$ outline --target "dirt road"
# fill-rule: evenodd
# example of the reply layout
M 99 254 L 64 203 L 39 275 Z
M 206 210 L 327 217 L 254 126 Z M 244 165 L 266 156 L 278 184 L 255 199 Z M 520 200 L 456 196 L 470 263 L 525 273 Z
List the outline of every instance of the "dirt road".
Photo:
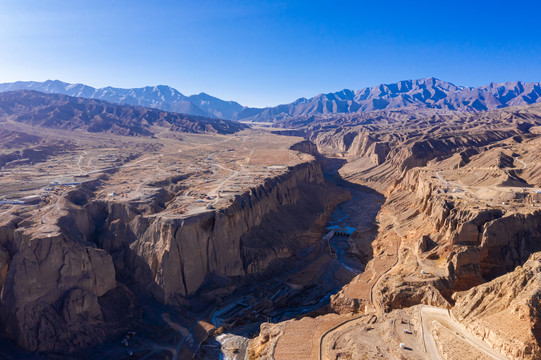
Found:
M 436 342 L 432 334 L 435 323 L 439 323 L 454 333 L 458 337 L 480 351 L 495 359 L 502 360 L 506 360 L 506 358 L 495 351 L 485 343 L 468 332 L 463 325 L 459 324 L 451 318 L 447 309 L 428 306 L 423 306 L 421 309 L 421 318 L 422 322 L 423 338 L 429 358 L 436 360 L 441 359 Z

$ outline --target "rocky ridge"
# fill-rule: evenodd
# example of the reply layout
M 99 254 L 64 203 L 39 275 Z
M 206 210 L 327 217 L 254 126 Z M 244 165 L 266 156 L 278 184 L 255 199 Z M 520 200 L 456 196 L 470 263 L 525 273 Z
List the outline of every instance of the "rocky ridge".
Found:
M 541 251 L 531 255 L 529 259 L 521 266 L 510 272 L 487 283 L 478 286 L 467 291 L 454 293 L 453 297 L 456 302 L 452 311 L 454 316 L 460 321 L 467 324 L 468 329 L 482 338 L 494 348 L 514 358 L 539 358 L 541 354 L 541 316 L 539 312 L 541 308 Z
M 540 83 L 526 83 L 520 82 L 494 83 L 476 88 L 459 86 L 432 77 L 424 79 L 400 81 L 393 84 L 382 84 L 377 86 L 354 91 L 347 89 L 337 92 L 318 95 L 309 99 L 301 98 L 292 103 L 264 109 L 256 115 L 251 115 L 250 120 L 263 121 L 271 119 L 284 124 L 294 124 L 289 121 L 297 122 L 297 128 L 320 118 L 330 117 L 335 122 L 333 115 L 341 115 L 371 113 L 376 112 L 370 116 L 376 118 L 378 114 L 391 115 L 393 110 L 410 110 L 410 115 L 415 116 L 414 111 L 422 113 L 431 109 L 432 113 L 465 112 L 477 112 L 491 110 L 511 106 L 528 105 L 540 102 L 541 88 Z
M 428 162 L 449 157 L 457 153 L 463 158 L 467 158 L 498 142 L 515 137 L 533 137 L 529 130 L 541 125 L 541 107 L 535 105 L 531 106 L 497 110 L 478 114 L 448 115 L 437 115 L 406 120 L 389 124 L 385 122 L 347 127 L 341 127 L 324 130 L 309 130 L 308 137 L 326 154 L 347 159 L 348 163 L 340 170 L 345 179 L 363 183 L 383 191 L 395 181 L 402 178 L 408 169 L 425 166 Z M 396 131 L 396 127 L 402 130 Z
M 173 113 L 135 106 L 114 104 L 103 101 L 56 94 L 48 94 L 26 90 L 0 93 L 0 123 L 7 121 L 54 129 L 71 130 L 82 130 L 90 132 L 103 132 L 117 135 L 134 136 L 153 136 L 158 131 L 230 134 L 247 128 L 247 126 L 236 122 Z
M 285 122 L 296 127 L 301 127 L 329 116 L 362 116 L 367 113 L 370 118 L 375 118 L 380 114 L 390 119 L 402 116 L 417 117 L 419 113 L 478 112 L 506 107 L 534 104 L 541 101 L 541 83 L 527 83 L 519 81 L 491 84 L 474 88 L 455 85 L 451 83 L 431 77 L 426 79 L 407 80 L 356 90 L 345 89 L 337 92 L 322 94 L 309 98 L 300 98 L 291 103 L 265 108 L 252 108 L 243 106 L 233 101 L 225 101 L 204 93 L 189 96 L 185 96 L 175 89 L 164 85 L 130 89 L 107 87 L 98 89 L 82 84 L 69 84 L 54 79 L 43 82 L 19 82 L 0 84 L 0 91 L 27 90 L 34 90 L 47 93 L 57 93 L 77 97 L 105 100 L 109 102 L 143 106 L 172 112 L 234 120 Z M 332 122 L 340 121 L 335 117 Z

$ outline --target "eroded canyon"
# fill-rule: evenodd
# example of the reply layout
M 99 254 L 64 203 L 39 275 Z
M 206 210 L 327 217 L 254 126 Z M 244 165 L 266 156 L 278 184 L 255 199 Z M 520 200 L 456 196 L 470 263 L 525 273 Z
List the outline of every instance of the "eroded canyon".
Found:
M 475 113 L 366 115 L 313 118 L 310 124 L 276 123 L 274 127 L 177 116 L 90 100 L 76 100 L 76 125 L 68 129 L 60 125 L 71 98 L 54 96 L 53 103 L 61 102 L 61 117 L 39 93 L 23 92 L 18 106 L 3 107 L 0 189 L 0 316 L 1 332 L 0 355 L 8 359 L 28 358 L 243 359 L 454 359 L 477 358 L 538 359 L 541 355 L 540 313 L 541 283 L 541 173 L 540 152 L 541 106 L 533 105 Z M 122 122 L 125 117 L 139 116 L 142 123 Z

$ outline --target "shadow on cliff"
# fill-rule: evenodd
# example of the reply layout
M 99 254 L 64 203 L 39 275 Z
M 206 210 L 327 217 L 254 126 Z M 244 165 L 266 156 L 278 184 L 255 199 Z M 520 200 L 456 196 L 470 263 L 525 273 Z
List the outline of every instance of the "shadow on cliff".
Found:
M 308 263 L 280 262 L 281 270 L 277 268 L 274 277 L 260 278 L 257 282 L 241 289 L 231 296 L 223 299 L 215 310 L 219 315 L 229 308 L 231 312 L 238 311 L 237 315 L 224 319 L 222 332 L 247 337 L 254 337 L 258 332 L 261 324 L 265 322 L 275 323 L 306 316 L 315 316 L 328 312 L 330 297 L 338 291 L 364 269 L 364 265 L 373 257 L 372 242 L 377 237 L 378 227 L 375 219 L 385 199 L 382 194 L 370 188 L 342 179 L 338 171 L 347 161 L 342 159 L 322 158 L 319 162 L 324 164 L 323 169 L 326 189 L 339 189 L 350 194 L 347 199 L 335 206 L 318 236 L 321 240 L 313 251 L 318 254 L 311 257 L 305 248 L 293 256 L 293 261 L 304 257 Z M 355 229 L 349 238 L 345 237 L 325 241 L 323 235 L 332 227 Z M 212 358 L 212 350 L 221 346 L 216 340 L 212 339 L 201 349 L 200 358 Z M 311 274 L 312 278 L 301 287 L 291 286 L 301 282 L 317 267 L 317 274 Z M 356 248 L 355 252 L 350 252 L 352 245 Z
M 205 331 L 199 320 L 214 322 L 226 332 L 243 336 L 254 336 L 263 322 L 279 322 L 304 316 L 313 316 L 326 311 L 331 296 L 352 280 L 356 275 L 364 266 L 373 257 L 371 245 L 377 234 L 376 216 L 384 200 L 383 196 L 370 188 L 341 179 L 338 170 L 347 162 L 342 159 L 329 159 L 317 154 L 316 159 L 323 169 L 324 182 L 296 183 L 299 190 L 299 201 L 289 205 L 283 205 L 267 214 L 261 224 L 253 227 L 241 237 L 242 261 L 246 276 L 235 278 L 209 273 L 200 291 L 192 296 L 174 298 L 175 305 L 162 305 L 165 300 L 162 289 L 154 282 L 156 271 L 134 248 L 138 236 L 133 230 L 146 229 L 150 224 L 140 218 L 138 225 L 127 225 L 141 212 L 137 207 L 99 202 L 87 203 L 76 197 L 72 199 L 75 204 L 84 206 L 94 225 L 89 240 L 108 252 L 113 259 L 117 280 L 133 292 L 144 312 L 140 320 L 119 321 L 118 330 L 137 329 L 138 338 L 144 338 L 144 343 L 177 343 L 177 347 L 197 351 L 196 343 L 186 344 L 188 338 L 201 340 Z M 337 241 L 324 240 L 325 228 L 332 225 L 357 229 L 350 238 L 359 251 L 352 254 L 349 250 L 350 243 L 345 239 Z M 106 347 L 108 351 L 123 351 L 120 336 L 107 339 L 109 343 L 86 351 L 97 354 Z M 162 315 L 166 313 L 178 325 L 190 333 L 188 337 L 174 330 Z M 212 338 L 202 348 L 201 353 L 219 350 L 221 345 Z M 310 152 L 314 150 L 308 143 L 301 146 Z M 226 288 L 234 288 L 233 293 Z

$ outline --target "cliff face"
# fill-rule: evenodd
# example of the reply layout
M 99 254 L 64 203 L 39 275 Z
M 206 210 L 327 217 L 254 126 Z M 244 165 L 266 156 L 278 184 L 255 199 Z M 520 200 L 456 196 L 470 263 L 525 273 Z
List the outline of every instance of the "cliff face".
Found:
M 235 197 L 228 207 L 187 216 L 161 215 L 157 210 L 175 194 L 165 189 L 158 191 L 151 202 L 141 203 L 94 200 L 95 182 L 90 182 L 67 194 L 63 200 L 36 217 L 29 213 L 5 221 L 0 230 L 0 284 L 1 288 L 0 319 L 4 333 L 24 348 L 30 350 L 67 352 L 95 343 L 126 327 L 139 312 L 136 297 L 125 285 L 139 293 L 151 295 L 163 304 L 186 304 L 187 299 L 213 289 L 209 284 L 214 276 L 235 279 L 235 285 L 241 285 L 244 279 L 273 272 L 283 259 L 291 257 L 296 251 L 317 241 L 325 220 L 336 204 L 344 199 L 344 193 L 325 184 L 319 163 L 313 161 L 299 164 L 282 175 L 269 178 L 263 184 Z M 119 303 L 124 304 L 123 309 L 117 309 Z
M 467 291 L 455 293 L 453 297 L 457 302 L 452 310 L 453 315 L 467 326 L 467 328 L 510 359 L 540 359 L 541 353 L 541 252 L 532 255 L 524 265 L 518 267 L 513 271 L 492 281 Z
M 411 231 L 416 231 L 416 247 L 427 257 L 445 259 L 447 276 L 450 285 L 453 290 L 464 290 L 504 274 L 523 264 L 531 254 L 541 250 L 541 210 L 530 210 L 524 213 L 494 208 L 481 208 L 459 199 L 449 199 L 437 195 L 437 184 L 421 170 L 412 169 L 398 187 L 390 190 L 394 195 L 389 196 L 388 205 L 393 212 L 400 211 L 406 203 L 415 204 L 408 213 L 412 216 L 408 219 L 399 216 L 399 220 L 408 220 L 402 225 Z M 424 223 L 432 224 L 430 226 L 418 226 Z M 410 193 L 404 198 L 399 197 L 405 193 Z
M 322 153 L 337 157 L 345 164 L 339 171 L 344 179 L 371 187 L 386 195 L 386 200 L 378 215 L 378 235 L 371 243 L 373 257 L 360 274 L 333 296 L 328 310 L 343 316 L 361 312 L 403 317 L 405 308 L 423 304 L 450 309 L 454 307 L 458 319 L 508 357 L 524 359 L 539 358 L 539 282 L 538 255 L 541 250 L 541 212 L 539 208 L 539 139 L 529 131 L 540 122 L 537 107 L 469 115 L 457 114 L 406 119 L 364 118 L 358 120 L 357 125 L 344 126 L 333 118 L 322 119 L 319 127 L 313 126 L 308 133 Z M 355 340 L 352 329 L 357 325 L 343 325 L 348 337 L 330 339 L 330 346 L 339 356 L 359 353 L 359 349 L 379 347 L 360 340 L 369 335 L 367 330 Z M 291 322 L 286 322 L 283 338 L 295 344 L 305 335 L 305 330 L 287 330 Z M 262 335 L 253 343 L 257 346 L 274 335 L 262 327 Z M 329 314 L 313 319 L 319 329 L 329 318 Z M 321 337 L 315 336 L 310 340 L 322 346 Z M 409 347 L 410 338 L 398 338 Z M 348 352 L 340 351 L 346 340 Z
M 395 134 L 368 127 L 359 127 L 351 129 L 337 129 L 333 131 L 317 133 L 314 140 L 318 147 L 326 151 L 344 156 L 353 161 L 359 158 L 369 158 L 374 167 L 387 162 L 400 170 L 426 165 L 429 160 L 444 156 L 449 156 L 462 149 L 477 148 L 497 142 L 519 134 L 515 129 L 506 129 L 490 131 L 486 130 L 481 134 L 472 135 L 465 133 L 449 135 L 437 134 L 430 136 L 421 136 L 419 132 L 412 131 L 412 134 L 408 134 L 408 138 Z
M 46 350 L 73 349 L 96 341 L 107 334 L 108 330 L 102 325 L 109 320 L 104 318 L 99 298 L 110 292 L 126 294 L 123 288 L 118 290 L 112 258 L 105 251 L 69 238 L 60 232 L 45 234 L 33 234 L 20 228 L 11 221 L 2 227 L 3 238 L 2 287 L 0 302 L 0 319 L 5 333 L 25 348 L 31 350 Z M 125 301 L 126 307 L 130 308 L 130 301 Z
M 144 288 L 150 288 L 157 299 L 164 303 L 175 303 L 175 297 L 193 295 L 198 291 L 209 275 L 214 274 L 230 277 L 240 277 L 265 271 L 272 261 L 292 255 L 291 250 L 277 239 L 269 247 L 261 246 L 255 251 L 258 246 L 250 243 L 251 231 L 264 222 L 265 217 L 284 208 L 294 206 L 305 200 L 300 197 L 314 195 L 313 189 L 306 189 L 303 184 L 311 184 L 321 189 L 323 185 L 323 176 L 318 163 L 310 163 L 297 166 L 284 175 L 269 179 L 265 184 L 237 197 L 231 205 L 222 211 L 210 211 L 183 218 L 160 217 L 159 215 L 148 217 L 138 214 L 136 210 L 131 208 L 119 208 L 120 204 L 102 203 L 105 217 L 97 238 L 98 245 L 112 254 L 118 271 L 126 277 L 135 274 L 132 280 Z M 320 214 L 325 211 L 326 203 L 332 201 L 319 197 L 321 202 L 315 212 Z
M 418 118 L 388 120 L 375 116 L 364 119 L 356 125 L 341 126 L 339 121 L 334 122 L 329 119 L 325 126 L 313 129 L 309 133 L 310 139 L 315 142 L 322 153 L 345 158 L 349 161 L 340 171 L 341 175 L 348 180 L 372 187 L 381 192 L 403 178 L 409 169 L 426 166 L 430 162 L 436 162 L 460 153 L 463 161 L 459 166 L 463 165 L 473 153 L 481 153 L 504 141 L 519 143 L 531 137 L 530 129 L 537 127 L 540 121 L 537 107 L 530 107 L 523 109 L 505 109 L 477 114 L 455 114 L 429 116 L 420 114 Z
M 372 244 L 374 259 L 367 264 L 366 272 L 357 277 L 333 298 L 331 306 L 334 311 L 341 313 L 361 310 L 369 301 L 371 291 L 375 303 L 388 310 L 420 304 L 449 307 L 454 303 L 450 296 L 455 292 L 466 290 L 494 279 L 524 264 L 531 254 L 541 251 L 541 211 L 532 209 L 522 212 L 508 211 L 496 208 L 482 208 L 465 201 L 442 196 L 439 192 L 439 180 L 434 180 L 425 169 L 410 169 L 399 183 L 388 188 L 386 201 L 378 215 L 379 232 Z M 396 253 L 396 264 L 385 259 Z M 388 273 L 381 275 L 388 268 Z
M 391 150 L 388 142 L 371 134 L 371 132 L 363 129 L 349 130 L 342 130 L 338 129 L 331 132 L 325 132 L 316 134 L 315 141 L 320 148 L 329 150 L 343 156 L 353 158 L 364 157 L 369 159 L 374 166 L 382 164 Z

